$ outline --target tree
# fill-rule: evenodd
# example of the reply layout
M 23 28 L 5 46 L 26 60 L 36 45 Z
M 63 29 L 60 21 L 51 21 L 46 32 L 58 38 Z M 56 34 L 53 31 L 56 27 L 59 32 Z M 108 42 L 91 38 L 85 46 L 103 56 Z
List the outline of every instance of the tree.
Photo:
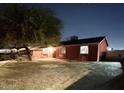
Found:
M 22 6 L 18 4 L 11 4 L 13 5 L 8 5 L 4 10 L 0 12 L 0 39 L 1 45 L 6 46 L 12 46 L 17 47 L 17 46 L 21 47 L 25 47 L 26 50 L 29 58 L 31 61 L 31 58 L 29 50 L 27 46 L 39 45 L 46 46 L 50 44 L 56 44 L 60 41 L 61 35 L 60 29 L 62 28 L 62 24 L 60 19 L 56 16 L 53 10 L 45 8 L 31 8 L 24 6 Z

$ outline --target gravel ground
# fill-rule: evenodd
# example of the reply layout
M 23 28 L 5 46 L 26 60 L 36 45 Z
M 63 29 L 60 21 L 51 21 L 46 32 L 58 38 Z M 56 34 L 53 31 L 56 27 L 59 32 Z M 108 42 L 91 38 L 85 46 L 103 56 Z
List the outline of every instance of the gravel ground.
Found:
M 84 63 L 86 62 L 59 62 L 53 61 L 55 62 L 45 61 L 39 61 L 37 62 L 21 62 L 5 63 L 4 65 L 0 66 L 0 89 L 6 89 L 4 90 L 11 89 L 18 89 L 25 90 L 34 89 L 32 90 L 39 89 L 43 90 L 60 89 L 83 89 L 100 89 L 99 87 L 107 81 L 121 73 L 120 64 L 118 63 L 112 63 L 90 62 Z
M 0 66 L 4 65 L 5 63 L 12 62 L 10 63 L 15 62 L 17 61 L 14 60 L 8 60 L 4 61 L 0 61 Z

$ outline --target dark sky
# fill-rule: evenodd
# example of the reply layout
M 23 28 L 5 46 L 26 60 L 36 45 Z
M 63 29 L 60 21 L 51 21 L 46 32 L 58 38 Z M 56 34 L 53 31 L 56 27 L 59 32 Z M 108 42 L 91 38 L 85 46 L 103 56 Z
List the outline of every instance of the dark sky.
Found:
M 62 39 L 64 39 L 68 37 L 73 35 L 77 35 L 79 38 L 83 38 L 99 36 L 107 36 L 108 42 L 110 47 L 117 49 L 124 49 L 124 4 L 54 4 L 50 3 L 52 4 L 26 4 L 29 6 L 34 6 L 39 7 L 43 6 L 48 7 L 54 10 L 59 18 L 63 21 L 63 26 L 65 27 L 61 30 L 63 31 Z
M 72 35 L 76 35 L 80 37 L 78 38 L 85 38 L 90 37 L 101 36 L 106 35 L 109 43 L 109 46 L 118 49 L 124 49 L 124 4 L 44 4 L 44 6 L 51 8 L 56 11 L 56 12 L 59 17 L 63 21 L 63 25 L 64 25 L 62 38 L 64 39 Z M 40 6 L 39 4 L 38 6 Z

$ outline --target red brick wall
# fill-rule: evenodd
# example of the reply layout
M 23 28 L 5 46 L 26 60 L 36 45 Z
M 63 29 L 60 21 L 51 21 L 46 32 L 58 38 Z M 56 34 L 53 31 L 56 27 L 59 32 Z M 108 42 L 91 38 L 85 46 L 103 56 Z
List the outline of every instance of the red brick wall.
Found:
M 65 53 L 64 55 L 61 51 L 62 46 L 58 46 L 60 47 L 56 47 L 55 56 L 56 58 L 60 58 L 61 59 L 65 58 Z
M 88 54 L 79 54 L 79 60 L 84 61 L 88 61 Z
M 48 54 L 42 52 L 44 51 L 41 50 L 33 50 L 32 53 L 32 58 L 44 58 L 48 57 Z
M 56 50 L 56 58 L 64 58 L 72 60 L 76 60 L 87 61 L 96 61 L 97 59 L 97 54 L 98 48 L 97 44 L 91 44 L 93 45 L 89 45 L 88 49 L 89 47 L 89 53 L 87 54 L 80 54 L 80 46 L 82 45 L 74 45 L 70 46 L 72 45 L 68 46 L 64 46 L 66 47 L 66 55 L 63 55 L 60 50 L 61 48 L 62 47 L 58 47 Z
M 33 50 L 32 53 L 32 57 L 35 58 L 40 58 L 42 53 L 43 52 L 38 50 L 37 52 L 37 50 Z
M 107 44 L 105 39 L 100 43 L 99 44 L 99 57 L 101 57 L 105 51 L 106 53 L 107 51 Z
M 69 59 L 75 60 L 79 60 L 80 47 L 81 46 L 78 45 L 74 46 L 66 46 L 66 58 Z
M 91 61 L 97 61 L 98 48 L 98 44 L 91 44 L 93 45 L 89 45 L 89 51 L 88 60 Z
M 93 44 L 88 46 L 89 50 L 89 53 L 87 54 L 80 54 L 80 46 L 82 45 L 73 46 L 69 46 L 65 48 L 67 48 L 66 51 L 66 58 L 69 59 L 77 60 L 86 61 L 96 61 L 97 60 L 97 56 L 98 46 L 97 44 Z

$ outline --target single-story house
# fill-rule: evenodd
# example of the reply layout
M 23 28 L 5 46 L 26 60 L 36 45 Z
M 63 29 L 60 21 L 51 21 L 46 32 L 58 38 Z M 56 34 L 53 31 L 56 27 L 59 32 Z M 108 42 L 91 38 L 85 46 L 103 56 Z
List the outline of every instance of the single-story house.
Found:
M 66 41 L 62 41 L 60 45 L 55 47 L 49 46 L 51 47 L 46 48 L 42 48 L 39 50 L 33 50 L 32 55 L 32 57 L 37 58 L 48 57 L 52 57 L 62 59 L 78 60 L 85 61 L 98 61 L 104 56 L 107 51 L 108 44 L 107 40 L 105 36 L 102 36 L 98 37 L 89 38 L 81 39 L 75 39 Z

